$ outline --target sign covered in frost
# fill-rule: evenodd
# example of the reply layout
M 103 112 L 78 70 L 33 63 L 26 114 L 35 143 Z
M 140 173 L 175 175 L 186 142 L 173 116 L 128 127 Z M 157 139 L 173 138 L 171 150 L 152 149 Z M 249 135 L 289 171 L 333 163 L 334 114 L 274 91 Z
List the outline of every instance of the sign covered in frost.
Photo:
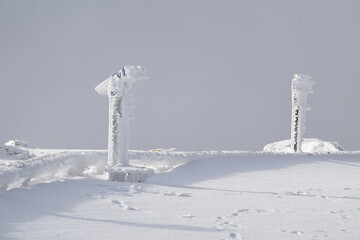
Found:
M 300 74 L 295 74 L 292 80 L 292 112 L 291 135 L 291 147 L 294 152 L 301 152 L 302 137 L 305 131 L 305 116 L 306 110 L 310 110 L 310 108 L 307 104 L 307 95 L 313 92 L 312 87 L 314 83 L 313 79 L 309 76 L 304 75 Z
M 108 146 L 108 168 L 110 180 L 119 181 L 138 181 L 137 180 L 142 181 L 147 178 L 143 176 L 139 177 L 141 172 L 149 172 L 148 170 L 139 168 L 136 169 L 128 165 L 128 150 L 129 128 L 129 120 L 133 117 L 132 112 L 134 107 L 132 94 L 131 90 L 132 84 L 139 80 L 148 79 L 146 72 L 141 66 L 125 66 L 117 73 L 112 74 L 111 76 L 97 86 L 94 90 L 103 95 L 107 95 L 109 99 L 109 123 Z

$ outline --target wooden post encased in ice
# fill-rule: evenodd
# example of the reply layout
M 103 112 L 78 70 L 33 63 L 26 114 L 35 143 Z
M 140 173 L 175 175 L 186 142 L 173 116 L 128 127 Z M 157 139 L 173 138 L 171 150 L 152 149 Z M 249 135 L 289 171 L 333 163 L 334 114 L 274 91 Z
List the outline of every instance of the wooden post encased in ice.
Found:
M 138 66 L 125 66 L 117 73 L 112 74 L 109 78 L 104 81 L 95 88 L 97 92 L 103 95 L 107 95 L 109 99 L 109 122 L 108 145 L 108 167 L 110 168 L 116 165 L 119 167 L 124 167 L 128 166 L 128 144 L 129 122 L 131 118 L 132 102 L 131 91 L 132 83 L 138 80 L 147 79 L 146 73 L 144 69 Z
M 311 109 L 307 105 L 307 94 L 313 92 L 312 87 L 314 83 L 313 79 L 309 76 L 304 75 L 300 74 L 295 74 L 292 80 L 292 111 L 291 134 L 291 149 L 295 152 L 301 152 L 302 136 L 305 131 L 305 116 L 306 110 Z

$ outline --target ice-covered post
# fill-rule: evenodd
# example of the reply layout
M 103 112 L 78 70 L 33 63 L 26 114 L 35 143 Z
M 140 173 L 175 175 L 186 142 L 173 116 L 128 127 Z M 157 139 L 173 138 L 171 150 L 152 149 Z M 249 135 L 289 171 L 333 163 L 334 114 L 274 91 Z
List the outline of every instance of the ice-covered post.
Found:
M 147 177 L 154 172 L 150 169 L 130 166 L 128 160 L 129 121 L 132 117 L 133 101 L 131 89 L 133 83 L 139 80 L 147 79 L 146 71 L 141 66 L 125 66 L 117 73 L 112 74 L 111 76 L 97 86 L 95 90 L 102 95 L 107 95 L 109 99 L 109 122 L 108 145 L 108 165 L 109 179 L 113 181 L 120 181 L 141 182 L 146 180 Z
M 291 147 L 294 152 L 301 152 L 302 136 L 305 131 L 305 116 L 306 110 L 310 110 L 310 108 L 307 104 L 307 97 L 308 93 L 313 93 L 312 86 L 314 83 L 313 79 L 309 76 L 304 75 L 300 74 L 295 74 L 292 80 L 292 112 L 291 135 Z

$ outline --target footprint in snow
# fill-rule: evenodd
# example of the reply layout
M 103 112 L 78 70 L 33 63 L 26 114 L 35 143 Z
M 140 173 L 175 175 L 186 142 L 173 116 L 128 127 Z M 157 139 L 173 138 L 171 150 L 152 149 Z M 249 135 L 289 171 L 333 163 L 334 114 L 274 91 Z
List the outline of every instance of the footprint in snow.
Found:
M 122 203 L 117 200 L 113 200 L 110 202 L 116 205 L 122 205 L 120 204 Z
M 256 209 L 255 212 L 258 213 L 262 213 L 267 212 L 267 210 L 261 209 Z
M 217 217 L 216 218 L 216 228 L 218 232 L 227 232 L 236 230 L 243 227 L 241 224 L 230 221 L 228 221 L 228 219 L 224 217 L 219 216 Z M 241 239 L 239 234 L 237 234 L 233 232 L 231 232 L 229 236 L 231 237 L 231 235 L 233 239 Z
M 295 192 L 291 191 L 287 191 L 286 190 L 285 195 L 294 196 L 307 196 L 312 195 L 308 192 L 297 191 Z
M 301 235 L 305 234 L 301 231 L 295 230 L 293 231 L 292 231 L 289 233 L 296 235 Z
M 102 195 L 98 194 L 92 195 L 94 194 L 85 194 L 86 196 L 96 199 L 104 199 L 104 197 Z
M 283 229 L 281 229 L 280 232 L 284 233 L 288 233 L 296 235 L 302 235 L 305 234 L 301 231 L 297 230 L 290 231 Z
M 238 213 L 248 212 L 251 210 L 249 209 L 241 209 L 236 212 Z
M 182 197 L 191 197 L 191 194 L 187 193 L 180 193 L 182 194 L 178 194 L 175 196 Z
M 220 216 L 216 217 L 216 228 L 218 232 L 223 232 L 227 233 L 227 237 L 230 237 L 231 239 L 240 240 L 242 239 L 240 233 L 232 232 L 238 230 L 243 227 L 242 226 L 241 224 L 232 222 L 233 221 L 229 221 L 227 217 L 223 217 Z M 241 210 L 246 210 L 245 212 L 249 211 L 249 209 L 241 209 L 236 212 L 237 215 L 238 211 L 243 212 L 243 211 Z M 233 214 L 229 217 L 238 216 Z
M 185 197 L 191 197 L 191 194 L 189 193 L 179 193 L 172 191 L 166 191 L 162 193 L 159 193 L 159 195 L 164 196 L 170 196 Z
M 112 200 L 111 203 L 112 203 L 116 205 L 117 205 L 125 210 L 140 211 L 140 209 L 132 207 L 128 204 L 126 202 L 122 202 L 121 200 L 121 202 L 117 200 Z
M 220 232 L 226 231 L 226 229 L 222 227 L 218 226 L 217 225 L 216 229 L 219 233 Z
M 233 239 L 242 239 L 240 235 L 232 232 L 232 233 L 229 234 L 229 238 L 230 237 Z
M 243 213 L 264 213 L 268 212 L 279 213 L 282 211 L 275 209 L 253 209 L 255 210 L 247 209 L 241 209 L 231 214 L 231 217 L 235 217 L 238 216 Z
M 243 227 L 239 224 L 236 224 L 236 223 L 224 220 L 217 220 L 217 224 L 221 226 L 237 227 Z
M 318 231 L 314 231 L 316 235 L 311 236 L 314 238 L 322 237 L 327 238 L 332 236 L 328 234 L 324 231 L 322 230 L 316 230 Z
M 311 188 L 307 189 L 308 192 L 313 191 L 315 191 L 320 192 L 324 190 L 317 188 L 316 188 Z

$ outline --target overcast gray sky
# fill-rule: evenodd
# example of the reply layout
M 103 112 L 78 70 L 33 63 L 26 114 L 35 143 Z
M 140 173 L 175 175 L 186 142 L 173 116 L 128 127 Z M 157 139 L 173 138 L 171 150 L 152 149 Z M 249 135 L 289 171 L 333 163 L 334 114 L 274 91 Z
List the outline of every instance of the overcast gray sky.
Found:
M 360 113 L 357 106 L 360 101 L 359 87 L 360 25 L 360 1 L 337 0 L 259 1 L 237 1 L 233 0 L 203 1 L 190 0 L 180 1 L 158 0 L 117 1 L 69 0 L 56 1 L 46 0 L 21 1 L 17 0 L 0 0 L 0 117 L 0 139 L 2 143 L 15 138 L 25 140 L 35 147 L 44 148 L 107 148 L 108 98 L 95 92 L 94 87 L 125 65 L 140 65 L 148 69 L 151 79 L 134 85 L 134 95 L 136 104 L 135 117 L 131 124 L 131 135 L 130 148 L 135 149 L 168 148 L 173 146 L 180 150 L 206 150 L 215 149 L 260 150 L 267 143 L 290 138 L 291 98 L 290 86 L 293 73 L 303 73 L 311 76 L 315 79 L 314 92 L 308 99 L 312 109 L 307 114 L 307 131 L 304 136 L 336 141 L 347 150 L 360 150 Z

